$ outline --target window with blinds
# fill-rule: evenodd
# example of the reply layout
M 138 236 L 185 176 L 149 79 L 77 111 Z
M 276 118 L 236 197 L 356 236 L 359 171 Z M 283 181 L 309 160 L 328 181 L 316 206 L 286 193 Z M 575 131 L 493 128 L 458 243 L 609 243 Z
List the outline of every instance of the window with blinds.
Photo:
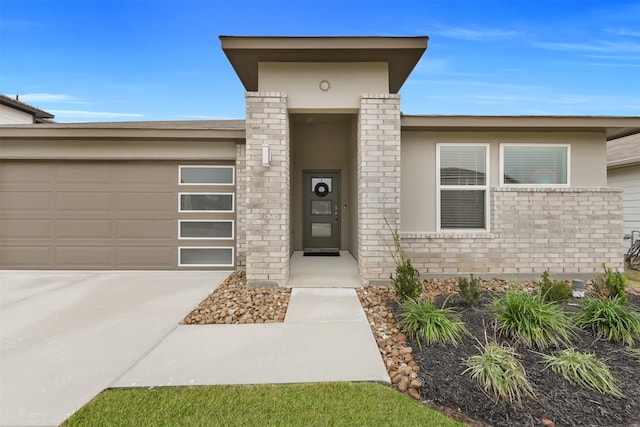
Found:
M 453 145 L 437 144 L 438 172 L 438 230 L 486 230 L 488 226 L 488 171 L 489 167 L 488 156 L 488 144 L 457 144 Z
M 569 145 L 517 145 L 501 144 L 502 157 L 501 166 L 502 170 L 501 177 L 501 185 L 549 186 L 569 186 Z

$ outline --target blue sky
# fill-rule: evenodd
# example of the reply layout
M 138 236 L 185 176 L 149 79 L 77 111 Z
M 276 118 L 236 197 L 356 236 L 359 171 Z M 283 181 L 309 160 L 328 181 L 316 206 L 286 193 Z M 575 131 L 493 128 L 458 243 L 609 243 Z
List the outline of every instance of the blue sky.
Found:
M 334 1 L 156 0 L 0 0 L 0 92 L 54 113 L 59 122 L 245 118 L 244 89 L 221 50 L 218 35 L 325 35 L 430 36 L 429 48 L 402 89 L 402 112 L 408 114 L 535 115 L 640 115 L 640 2 L 612 0 L 512 1 Z

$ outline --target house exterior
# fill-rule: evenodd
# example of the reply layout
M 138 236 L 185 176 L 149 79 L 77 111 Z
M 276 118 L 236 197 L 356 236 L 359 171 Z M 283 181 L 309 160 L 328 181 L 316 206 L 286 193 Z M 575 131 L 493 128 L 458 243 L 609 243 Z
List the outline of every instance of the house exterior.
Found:
M 623 229 L 625 235 L 629 235 L 633 230 L 640 231 L 640 134 L 636 134 L 629 136 L 612 140 L 608 142 L 607 155 L 607 177 L 609 187 L 623 188 Z M 628 249 L 629 241 L 626 244 Z M 636 234 L 635 238 L 639 238 Z
M 423 274 L 458 275 L 468 273 L 519 275 L 549 272 L 575 277 L 594 273 L 604 262 L 613 267 L 622 267 L 622 190 L 607 187 L 606 141 L 640 132 L 639 117 L 402 116 L 398 92 L 428 46 L 426 37 L 221 37 L 222 48 L 246 89 L 246 120 L 226 121 L 6 125 L 0 128 L 0 267 L 34 269 L 246 269 L 248 284 L 287 286 L 291 256 L 294 251 L 320 252 L 347 251 L 356 259 L 363 283 L 386 282 L 395 268 L 389 252 L 390 228 L 398 230 L 408 256 Z
M 0 94 L 0 124 L 25 124 L 50 123 L 53 121 L 54 115 L 20 101 L 18 96 L 13 98 Z

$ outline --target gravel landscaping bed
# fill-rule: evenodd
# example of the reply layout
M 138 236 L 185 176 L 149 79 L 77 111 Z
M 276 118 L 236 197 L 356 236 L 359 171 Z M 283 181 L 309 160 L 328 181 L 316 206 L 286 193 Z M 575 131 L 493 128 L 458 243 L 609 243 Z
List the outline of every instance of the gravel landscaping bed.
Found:
M 507 282 L 498 280 L 484 280 L 481 303 L 469 308 L 457 294 L 457 280 L 424 280 L 422 297 L 432 299 L 439 308 L 445 303 L 456 311 L 474 336 L 464 339 L 462 344 L 456 347 L 448 345 L 419 346 L 400 332 L 396 320 L 399 310 L 394 291 L 390 288 L 368 287 L 359 290 L 360 297 L 379 345 L 381 353 L 391 376 L 403 371 L 401 365 L 407 362 L 392 356 L 401 350 L 410 351 L 417 386 L 413 393 L 400 387 L 403 380 L 393 379 L 393 387 L 470 425 L 521 426 L 640 426 L 640 363 L 627 355 L 625 347 L 597 338 L 589 331 L 578 331 L 571 345 L 579 351 L 594 353 L 605 361 L 612 371 L 624 396 L 615 398 L 574 385 L 548 370 L 544 370 L 541 356 L 512 341 L 508 341 L 516 350 L 536 393 L 536 398 L 524 398 L 521 404 L 491 401 L 468 375 L 463 375 L 465 359 L 479 352 L 476 346 L 485 341 L 485 331 L 490 339 L 495 335 L 490 325 L 493 319 L 489 309 L 493 296 L 507 289 Z M 629 293 L 629 302 L 638 310 L 640 299 L 634 290 Z M 568 311 L 577 310 L 579 302 L 574 299 L 564 306 Z M 530 292 L 537 291 L 536 283 L 524 283 L 523 288 Z M 388 337 L 383 343 L 382 337 Z
M 246 283 L 246 277 L 245 272 L 234 272 L 204 300 L 183 319 L 181 324 L 239 324 L 283 322 L 288 307 L 291 288 L 247 288 Z

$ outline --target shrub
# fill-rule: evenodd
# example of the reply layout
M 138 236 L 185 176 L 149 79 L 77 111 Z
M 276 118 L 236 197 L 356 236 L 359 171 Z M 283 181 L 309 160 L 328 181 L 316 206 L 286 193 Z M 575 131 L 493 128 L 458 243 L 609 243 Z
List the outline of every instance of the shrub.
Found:
M 422 291 L 422 286 L 419 277 L 419 271 L 412 266 L 410 259 L 407 258 L 402 248 L 400 236 L 397 230 L 392 229 L 388 221 L 384 219 L 391 233 L 394 243 L 394 248 L 391 252 L 392 257 L 396 265 L 395 269 L 396 273 L 395 277 L 390 274 L 390 279 L 393 283 L 395 292 L 400 300 L 415 299 L 419 297 Z
M 603 298 L 607 298 L 612 299 L 617 297 L 623 303 L 627 303 L 626 290 L 626 285 L 627 287 L 626 279 L 623 273 L 608 267 L 603 263 L 604 272 L 596 277 L 593 282 L 596 293 Z
M 447 308 L 436 308 L 432 302 L 409 299 L 402 304 L 402 310 L 399 316 L 400 323 L 404 331 L 415 339 L 421 349 L 423 340 L 428 346 L 437 343 L 450 343 L 456 346 L 461 342 L 462 336 L 470 334 L 464 324 L 452 310 Z
M 540 293 L 545 301 L 550 302 L 560 302 L 569 300 L 572 295 L 572 287 L 563 281 L 555 280 L 550 280 L 548 270 L 543 273 L 540 289 Z
M 460 294 L 467 304 L 471 305 L 475 303 L 479 299 L 481 290 L 481 281 L 479 278 L 475 278 L 471 275 L 470 279 L 463 277 L 458 278 L 458 285 L 460 290 Z
M 545 369 L 550 368 L 555 373 L 560 375 L 567 380 L 578 384 L 584 387 L 596 390 L 604 394 L 608 394 L 619 397 L 623 395 L 616 383 L 616 381 L 606 364 L 593 354 L 579 352 L 573 349 L 565 349 L 553 355 L 542 355 L 545 362 Z
M 535 397 L 531 386 L 526 376 L 525 370 L 521 363 L 517 360 L 515 351 L 510 347 L 493 343 L 488 343 L 483 346 L 477 347 L 481 354 L 469 357 L 466 361 L 467 370 L 463 371 L 463 375 L 470 371 L 471 376 L 486 393 L 491 395 L 496 402 L 500 397 L 511 402 L 515 401 L 520 402 L 523 394 Z
M 590 328 L 598 335 L 605 338 L 610 341 L 623 343 L 632 346 L 640 333 L 640 314 L 633 310 L 619 299 L 616 297 L 612 299 L 588 298 L 582 303 L 581 311 L 575 317 L 576 325 L 584 329 Z
M 519 337 L 528 345 L 543 349 L 552 344 L 556 347 L 560 341 L 568 342 L 571 328 L 570 319 L 565 315 L 557 304 L 544 301 L 541 295 L 530 295 L 522 291 L 507 291 L 504 295 L 493 302 L 492 307 L 496 320 L 498 331 L 502 334 L 507 334 Z

